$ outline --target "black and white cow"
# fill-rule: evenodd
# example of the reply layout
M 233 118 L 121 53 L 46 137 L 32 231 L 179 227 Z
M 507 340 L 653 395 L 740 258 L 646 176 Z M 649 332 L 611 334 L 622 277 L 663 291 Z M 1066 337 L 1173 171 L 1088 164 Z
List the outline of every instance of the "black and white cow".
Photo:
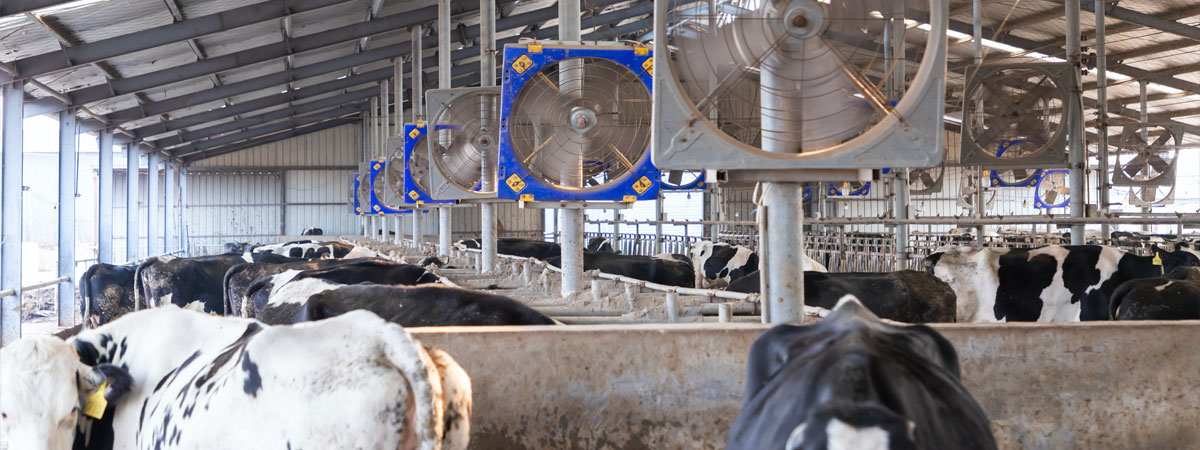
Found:
M 534 258 L 545 261 L 548 258 L 561 255 L 561 248 L 557 243 L 534 240 L 515 238 L 500 238 L 497 242 L 497 253 L 500 254 L 528 258 Z M 481 248 L 481 243 L 479 239 L 471 239 L 467 240 L 461 240 L 453 244 L 460 249 L 477 249 Z
M 1187 248 L 1167 251 L 1156 246 L 1152 247 L 1155 256 L 1138 256 L 1116 248 L 1097 246 L 1054 246 L 1027 249 L 959 247 L 943 249 L 925 259 L 926 271 L 948 283 L 955 292 L 957 300 L 957 318 L 959 322 L 995 322 L 1018 321 L 1061 322 L 1088 320 L 1108 320 L 1110 316 L 1110 301 L 1113 291 L 1124 282 L 1135 279 L 1158 277 L 1179 267 L 1200 266 L 1200 259 Z
M 137 312 L 64 341 L 50 336 L 28 337 L 0 350 L 0 413 L 0 431 L 11 449 L 33 450 L 100 449 L 203 449 L 207 448 L 282 449 L 466 449 L 468 442 L 471 391 L 469 378 L 448 354 L 424 347 L 403 329 L 365 311 L 355 311 L 326 321 L 298 326 L 265 326 L 258 321 L 201 314 L 169 307 Z M 89 405 L 101 412 L 99 419 L 82 415 Z M 91 399 L 95 392 L 107 401 Z
M 879 317 L 900 322 L 917 323 L 954 322 L 956 318 L 956 300 L 955 293 L 948 284 L 934 276 L 923 272 L 906 270 L 886 273 L 828 273 L 811 271 L 805 272 L 804 285 L 805 305 L 829 309 L 834 307 L 840 298 L 848 294 L 856 296 L 870 310 Z M 737 292 L 756 293 L 760 292 L 760 274 L 756 271 L 747 276 L 732 282 L 726 290 Z
M 367 248 L 338 241 L 315 242 L 310 240 L 302 240 L 277 244 L 260 246 L 253 249 L 253 253 L 273 253 L 294 258 L 313 259 L 348 259 L 374 257 L 381 256 L 375 252 Z
M 997 448 L 986 415 L 962 384 L 957 353 L 949 341 L 925 325 L 897 326 L 882 322 L 851 296 L 845 297 L 827 318 L 806 326 L 781 325 L 765 332 L 752 346 L 749 355 L 745 398 L 741 412 L 729 434 L 726 450 L 803 450 L 846 449 L 865 450 L 968 449 L 987 450 Z
M 758 270 L 759 257 L 755 251 L 747 247 L 731 245 L 727 243 L 714 243 L 710 241 L 700 241 L 693 244 L 689 251 L 688 257 L 692 260 L 695 277 L 695 286 L 699 288 L 723 288 L 732 281 Z M 802 255 L 805 270 L 824 272 L 828 271 L 824 266 L 806 255 Z
M 1113 293 L 1110 305 L 1110 315 L 1115 320 L 1200 320 L 1200 270 L 1193 267 L 1179 267 L 1169 273 L 1164 277 L 1130 280 L 1119 286 Z
M 134 299 L 134 283 L 137 265 L 115 265 L 103 263 L 93 264 L 80 278 L 79 285 L 80 296 L 83 303 L 83 327 L 92 328 L 110 322 L 120 316 L 135 310 Z
M 584 270 L 598 270 L 605 273 L 624 276 L 654 283 L 672 286 L 689 287 L 694 287 L 694 280 L 692 269 L 687 263 L 673 259 L 632 255 L 625 255 L 612 253 L 584 251 Z M 546 263 L 561 268 L 561 256 L 557 256 L 546 259 Z
M 613 253 L 618 253 L 612 245 L 610 240 L 606 238 L 594 237 L 589 239 L 585 248 L 586 251 Z
M 324 268 L 351 262 L 357 260 L 325 259 L 319 260 L 305 260 L 280 264 L 270 263 L 244 263 L 233 266 L 226 272 L 223 281 L 224 298 L 228 315 L 239 315 L 253 319 L 252 308 L 243 309 L 243 300 L 251 285 L 259 279 L 284 272 L 288 270 L 307 270 Z
M 497 326 L 520 325 L 554 325 L 556 321 L 521 303 L 509 298 L 482 292 L 436 285 L 404 286 L 361 285 L 341 285 L 325 282 L 313 282 L 306 285 L 299 283 L 286 285 L 273 296 L 258 318 L 269 324 L 283 324 L 322 320 L 359 309 L 371 311 L 388 321 L 406 327 L 437 326 Z
M 363 284 L 398 285 L 410 286 L 438 282 L 439 278 L 421 266 L 395 263 L 383 259 L 370 258 L 354 260 L 324 268 L 305 270 L 287 270 L 278 274 L 260 278 L 250 285 L 243 300 L 245 313 L 253 312 L 253 317 L 261 319 L 263 311 L 271 300 L 276 298 L 307 297 L 321 290 L 341 285 Z
M 302 231 L 301 235 L 308 236 L 321 235 L 325 234 L 321 228 L 307 228 Z
M 262 244 L 253 244 L 244 241 L 242 242 L 229 242 L 224 244 L 223 251 L 226 254 L 242 254 L 251 251 Z
M 179 258 L 169 256 L 151 257 L 141 263 L 137 268 L 134 280 L 134 309 L 151 308 L 172 304 L 183 307 L 198 301 L 205 312 L 220 314 L 225 314 L 224 292 L 221 286 L 226 272 L 233 266 L 245 262 L 241 255 L 226 254 L 199 257 Z

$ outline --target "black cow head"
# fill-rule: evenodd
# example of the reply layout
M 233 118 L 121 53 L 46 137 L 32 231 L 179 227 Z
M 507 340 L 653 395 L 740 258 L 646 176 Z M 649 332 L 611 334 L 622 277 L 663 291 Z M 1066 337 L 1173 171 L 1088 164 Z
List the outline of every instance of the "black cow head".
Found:
M 1173 251 L 1168 251 L 1157 246 L 1152 246 L 1153 255 L 1161 259 L 1163 273 L 1170 272 L 1179 267 L 1193 267 L 1200 266 L 1200 258 L 1195 251 L 1187 247 L 1187 244 L 1176 244 L 1176 249 Z

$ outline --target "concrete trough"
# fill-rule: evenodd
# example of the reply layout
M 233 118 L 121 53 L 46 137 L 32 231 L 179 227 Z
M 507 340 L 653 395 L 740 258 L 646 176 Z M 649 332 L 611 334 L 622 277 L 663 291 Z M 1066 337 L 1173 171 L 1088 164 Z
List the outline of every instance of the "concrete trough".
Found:
M 478 450 L 525 449 L 597 449 L 626 450 L 721 449 L 740 408 L 747 350 L 766 325 L 708 324 L 410 329 L 425 344 L 449 351 L 471 375 L 475 393 L 471 448 Z M 990 417 L 993 430 L 1001 449 L 1105 448 L 1110 449 L 1200 448 L 1200 350 L 1200 322 L 1133 322 L 1129 323 L 1071 324 L 935 325 L 958 348 L 965 384 Z

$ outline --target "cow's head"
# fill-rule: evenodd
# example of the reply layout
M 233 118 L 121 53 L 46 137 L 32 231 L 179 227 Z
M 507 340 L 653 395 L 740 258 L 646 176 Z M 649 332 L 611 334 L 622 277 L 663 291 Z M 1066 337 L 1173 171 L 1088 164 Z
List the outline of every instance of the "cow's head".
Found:
M 1151 246 L 1153 254 L 1162 259 L 1163 272 L 1170 272 L 1176 268 L 1181 267 L 1191 267 L 1200 266 L 1200 257 L 1197 252 L 1190 248 L 1184 246 L 1188 244 L 1177 244 L 1175 251 L 1168 251 L 1155 245 Z
M 100 364 L 93 367 L 86 365 L 70 344 L 52 336 L 40 336 L 23 339 L 0 350 L 0 395 L 0 427 L 11 449 L 64 450 L 71 448 L 76 435 L 76 427 L 89 398 L 104 386 L 103 397 L 111 403 L 130 390 L 132 379 L 124 369 L 108 364 Z

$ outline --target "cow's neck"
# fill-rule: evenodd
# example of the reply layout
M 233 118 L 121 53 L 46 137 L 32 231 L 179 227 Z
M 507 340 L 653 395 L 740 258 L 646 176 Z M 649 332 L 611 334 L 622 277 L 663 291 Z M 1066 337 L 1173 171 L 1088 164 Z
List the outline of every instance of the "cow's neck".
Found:
M 1166 267 L 1160 258 L 1159 264 L 1154 264 L 1155 256 L 1140 256 L 1127 254 L 1126 258 L 1130 261 L 1126 267 L 1122 267 L 1121 274 L 1124 280 L 1143 278 L 1165 277 Z

